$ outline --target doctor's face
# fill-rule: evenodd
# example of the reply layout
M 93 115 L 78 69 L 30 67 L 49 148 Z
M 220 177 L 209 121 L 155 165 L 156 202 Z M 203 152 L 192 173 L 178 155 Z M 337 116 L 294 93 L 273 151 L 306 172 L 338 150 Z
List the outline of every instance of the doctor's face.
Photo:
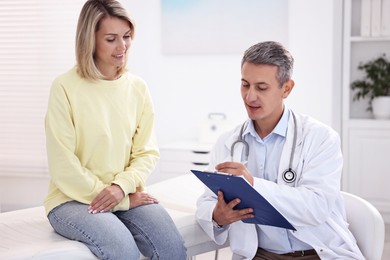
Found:
M 249 118 L 255 121 L 255 123 L 269 127 L 274 127 L 279 120 L 283 112 L 283 101 L 289 94 L 293 87 L 294 83 L 291 79 L 281 87 L 276 77 L 278 70 L 276 66 L 264 64 L 256 64 L 245 62 L 242 67 L 241 72 L 242 76 L 241 83 L 241 93 L 247 112 Z

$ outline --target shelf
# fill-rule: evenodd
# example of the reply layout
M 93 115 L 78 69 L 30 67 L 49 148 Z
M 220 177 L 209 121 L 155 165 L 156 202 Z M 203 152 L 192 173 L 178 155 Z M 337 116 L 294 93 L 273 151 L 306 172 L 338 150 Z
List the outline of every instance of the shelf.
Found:
M 390 36 L 382 37 L 369 37 L 355 36 L 351 36 L 350 39 L 351 42 L 383 42 L 390 41 Z
M 372 119 L 366 118 L 368 119 L 363 118 L 361 119 L 349 119 L 344 121 L 344 124 L 349 127 L 355 128 L 382 129 L 390 129 L 390 119 L 384 120 L 386 119 Z
M 342 95 L 342 146 L 344 159 L 343 176 L 342 183 L 343 189 L 360 196 L 374 204 L 380 211 L 385 220 L 390 222 L 390 199 L 386 184 L 390 178 L 387 171 L 388 167 L 388 159 L 390 152 L 390 119 L 386 120 L 382 119 L 374 119 L 371 112 L 367 112 L 368 100 L 366 99 L 356 101 L 353 98 L 355 92 L 351 88 L 351 82 L 364 78 L 364 71 L 357 69 L 362 62 L 370 61 L 383 54 L 390 58 L 390 36 L 361 36 L 361 11 L 362 0 L 344 0 L 343 50 Z

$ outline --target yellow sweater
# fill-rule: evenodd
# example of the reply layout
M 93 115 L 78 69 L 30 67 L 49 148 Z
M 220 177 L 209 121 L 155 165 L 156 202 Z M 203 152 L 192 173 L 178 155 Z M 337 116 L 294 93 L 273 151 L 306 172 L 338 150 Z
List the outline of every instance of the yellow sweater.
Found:
M 147 178 L 153 169 L 159 157 L 159 153 L 154 132 L 154 111 L 149 91 L 144 81 L 138 77 L 128 73 L 113 81 L 98 80 L 97 82 L 90 82 L 80 78 L 76 72 L 76 67 L 55 79 L 52 85 L 45 122 L 49 171 L 51 178 L 48 194 L 44 203 L 45 209 L 47 214 L 55 207 L 65 202 L 73 200 L 88 204 L 106 187 L 114 183 L 120 186 L 126 195 L 122 201 L 115 207 L 113 211 L 130 209 L 128 194 L 143 190 Z

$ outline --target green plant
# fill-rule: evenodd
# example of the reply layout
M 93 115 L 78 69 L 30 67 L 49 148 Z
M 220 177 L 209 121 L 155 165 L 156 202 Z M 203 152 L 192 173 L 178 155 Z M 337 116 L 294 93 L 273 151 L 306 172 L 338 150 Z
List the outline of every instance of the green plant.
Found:
M 390 61 L 386 58 L 385 53 L 379 57 L 365 63 L 361 63 L 358 67 L 359 70 L 363 70 L 366 74 L 364 79 L 354 81 L 351 85 L 352 90 L 356 90 L 354 95 L 353 100 L 357 100 L 362 99 L 367 97 L 369 100 L 369 104 L 367 110 L 372 112 L 372 101 L 375 97 L 382 96 L 390 96 Z

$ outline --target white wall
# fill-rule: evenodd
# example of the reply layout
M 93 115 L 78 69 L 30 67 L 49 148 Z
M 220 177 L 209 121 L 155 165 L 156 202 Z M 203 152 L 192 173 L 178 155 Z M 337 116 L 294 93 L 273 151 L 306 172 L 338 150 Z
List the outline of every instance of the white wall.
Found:
M 332 0 L 334 1 L 320 0 L 315 1 L 307 0 L 299 0 L 297 1 L 290 1 L 290 49 L 295 57 L 295 65 L 294 76 L 296 85 L 293 94 L 289 97 L 288 104 L 297 110 L 308 114 L 333 127 L 341 134 L 341 104 L 342 42 L 342 1 Z
M 144 78 L 149 84 L 154 101 L 157 114 L 156 130 L 161 144 L 165 144 L 173 141 L 197 138 L 197 125 L 211 112 L 224 112 L 234 123 L 239 123 L 245 120 L 246 113 L 240 99 L 240 62 L 242 54 L 222 55 L 163 55 L 161 51 L 161 41 L 160 8 L 159 1 L 151 1 L 147 4 L 141 1 L 130 1 L 127 5 L 137 24 L 136 37 L 134 41 L 130 58 L 131 70 Z M 341 2 L 336 0 L 331 1 L 327 0 L 298 0 L 289 2 L 289 48 L 295 58 L 294 78 L 297 86 L 287 101 L 288 105 L 298 111 L 309 114 L 339 130 L 340 112 L 340 83 L 339 74 L 341 70 L 341 31 L 333 31 L 341 26 Z
M 240 75 L 240 54 L 232 55 L 163 55 L 161 49 L 161 37 L 160 8 L 159 1 L 152 1 L 147 4 L 137 1 L 128 2 L 129 9 L 136 22 L 136 35 L 131 52 L 130 61 L 130 70 L 140 75 L 148 82 L 153 98 L 156 110 L 156 129 L 161 145 L 173 141 L 196 138 L 198 123 L 211 112 L 225 112 L 230 119 L 239 122 L 244 121 L 245 114 L 239 97 Z M 202 39 L 199 39 L 199 44 L 202 44 Z

